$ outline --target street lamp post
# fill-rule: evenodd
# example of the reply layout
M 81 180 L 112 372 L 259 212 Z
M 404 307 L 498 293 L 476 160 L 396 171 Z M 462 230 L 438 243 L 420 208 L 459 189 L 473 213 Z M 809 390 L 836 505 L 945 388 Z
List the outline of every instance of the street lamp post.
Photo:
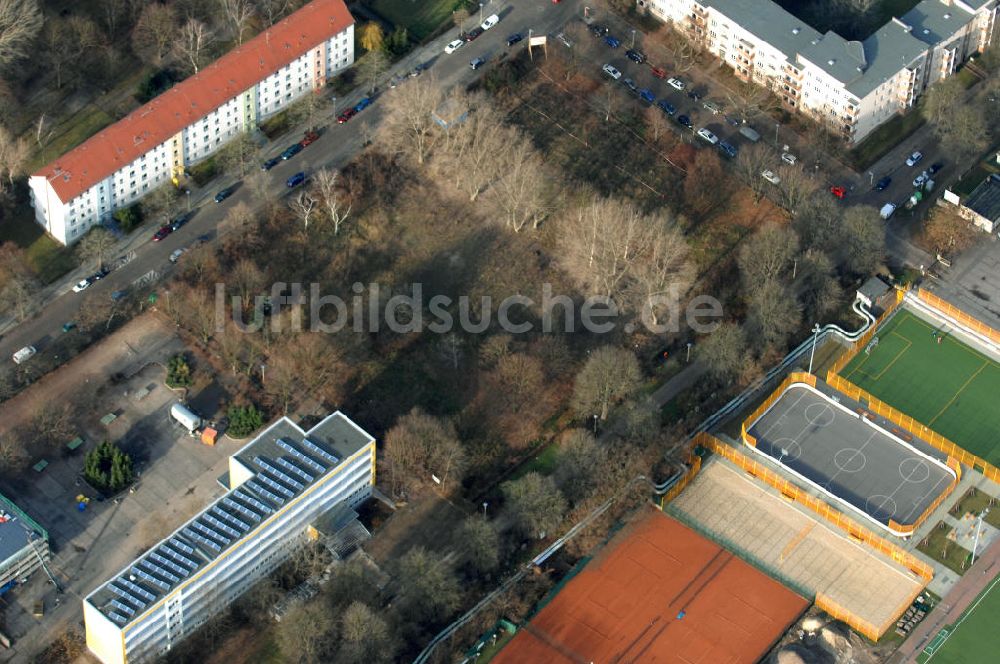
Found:
M 484 519 L 488 516 L 487 515 L 488 502 L 484 501 L 482 504 Z
M 262 363 L 261 362 L 260 368 L 261 374 L 261 378 L 262 386 L 264 385 L 265 381 L 265 374 L 266 364 Z
M 874 175 L 873 171 L 869 171 L 870 181 L 870 186 L 873 186 L 874 184 Z
M 480 14 L 479 18 L 480 22 L 480 25 L 483 21 L 483 4 L 481 1 L 479 4 Z
M 632 28 L 631 33 L 631 44 L 630 48 L 634 49 L 635 45 L 635 40 L 636 30 Z
M 190 212 L 191 210 L 191 200 L 190 196 L 191 192 L 190 189 L 186 189 L 185 191 L 187 202 L 187 211 Z
M 971 556 L 970 567 L 974 564 L 978 547 L 983 519 L 989 512 L 989 508 L 985 508 L 979 515 L 975 540 Z
M 812 374 L 814 357 L 816 347 L 818 338 L 818 334 L 820 331 L 820 327 L 817 322 L 814 326 L 812 331 L 814 335 L 813 343 L 811 351 L 810 356 L 809 368 L 808 373 Z
M 778 143 L 778 134 L 780 126 L 780 123 L 776 123 L 775 128 L 775 145 L 779 144 Z
M 598 422 L 599 416 L 596 414 L 593 415 L 593 419 L 594 425 L 593 423 L 594 433 L 596 436 L 597 432 Z
M 689 341 L 686 345 L 686 363 L 690 363 L 690 357 L 691 349 L 693 344 Z

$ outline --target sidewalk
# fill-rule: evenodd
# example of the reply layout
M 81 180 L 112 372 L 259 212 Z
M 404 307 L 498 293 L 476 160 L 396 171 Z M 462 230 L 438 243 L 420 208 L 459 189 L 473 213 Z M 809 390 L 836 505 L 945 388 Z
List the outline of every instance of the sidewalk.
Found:
M 917 657 L 929 641 L 944 627 L 957 621 L 965 610 L 976 598 L 979 594 L 1000 571 L 1000 540 L 992 544 L 966 573 L 929 616 L 914 631 L 888 661 L 892 664 L 902 664 L 916 661 Z

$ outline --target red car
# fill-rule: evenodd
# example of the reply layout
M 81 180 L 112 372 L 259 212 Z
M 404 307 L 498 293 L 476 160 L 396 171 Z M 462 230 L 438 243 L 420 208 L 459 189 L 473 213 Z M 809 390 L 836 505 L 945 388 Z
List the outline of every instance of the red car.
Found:
M 338 117 L 337 120 L 339 124 L 343 124 L 350 120 L 357 112 L 352 108 L 350 108 L 341 113 Z
M 667 77 L 667 73 L 664 69 L 656 67 L 651 67 L 651 73 L 656 77 L 661 79 L 665 79 Z
M 163 226 L 156 231 L 152 237 L 152 241 L 157 242 L 163 239 L 169 235 L 173 230 L 172 226 L 168 224 Z
M 305 147 L 316 141 L 319 137 L 318 133 L 314 131 L 306 131 L 303 139 L 300 144 Z
M 830 191 L 833 195 L 839 199 L 843 199 L 846 195 L 846 191 L 845 187 L 839 186 L 831 186 Z

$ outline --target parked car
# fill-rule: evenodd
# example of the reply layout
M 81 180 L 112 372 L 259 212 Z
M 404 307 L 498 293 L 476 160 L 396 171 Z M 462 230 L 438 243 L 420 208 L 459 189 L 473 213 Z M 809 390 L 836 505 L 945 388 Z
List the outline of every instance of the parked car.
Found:
M 461 39 L 456 39 L 449 43 L 445 48 L 445 54 L 451 54 L 453 53 L 463 46 L 465 42 Z
M 928 174 L 933 175 L 940 171 L 943 167 L 943 163 L 937 162 L 930 166 L 927 170 Z
M 676 112 L 676 108 L 671 104 L 665 100 L 661 100 L 656 104 L 661 110 L 669 116 L 673 116 Z
M 602 71 L 613 78 L 615 80 L 619 80 L 622 74 L 618 69 L 610 64 L 606 64 L 602 67 Z
M 669 85 L 677 90 L 684 90 L 686 86 L 682 80 L 678 78 L 671 78 L 667 80 L 668 85 Z
M 483 34 L 483 29 L 477 26 L 468 32 L 463 35 L 464 41 L 469 42 L 473 41 Z
M 520 33 L 514 33 L 507 37 L 506 43 L 508 47 L 513 45 L 523 40 L 523 35 Z
M 304 172 L 300 172 L 293 175 L 287 179 L 286 184 L 287 188 L 293 188 L 303 183 L 306 177 Z
M 308 131 L 304 133 L 303 140 L 300 142 L 303 147 L 305 147 L 316 141 L 319 138 L 319 134 L 315 131 Z
M 906 160 L 906 165 L 909 167 L 913 167 L 923 159 L 923 154 L 919 151 L 914 151 Z
M 21 364 L 38 352 L 34 347 L 29 345 L 22 348 L 13 354 L 13 361 L 17 364 Z
M 776 185 L 780 184 L 781 180 L 777 174 L 770 170 L 762 170 L 761 175 L 764 179 L 772 184 Z
M 639 51 L 633 49 L 629 49 L 626 51 L 626 55 L 629 59 L 638 64 L 642 64 L 645 60 L 645 55 Z
M 739 127 L 741 123 L 740 120 L 730 115 L 725 115 L 725 120 L 728 124 L 734 127 Z
M 289 160 L 301 151 L 303 147 L 301 143 L 295 143 L 282 152 L 280 156 L 281 160 Z
M 500 21 L 500 17 L 496 14 L 493 14 L 485 19 L 482 23 L 480 27 L 484 30 L 488 30 L 496 25 Z
M 620 40 L 612 36 L 609 35 L 604 38 L 605 43 L 611 48 L 619 48 L 621 43 Z
M 690 129 L 693 129 L 693 125 L 690 119 L 687 115 L 681 115 L 676 117 L 676 121 L 680 124 Z
M 476 70 L 485 64 L 485 60 L 481 57 L 477 57 L 470 62 L 471 69 Z
M 369 97 L 364 97 L 353 107 L 354 113 L 359 113 L 366 109 L 373 103 L 373 99 Z
M 173 230 L 171 225 L 167 224 L 162 226 L 156 231 L 152 237 L 152 241 L 157 242 L 162 240 L 168 236 Z M 216 198 L 218 199 L 218 194 Z
M 595 24 L 590 27 L 590 32 L 597 37 L 602 38 L 606 36 L 609 32 L 609 28 L 605 26 Z
M 230 186 L 219 191 L 214 198 L 216 203 L 220 203 L 227 199 L 233 194 L 235 190 L 235 186 Z M 301 146 L 298 147 L 301 149 Z
M 349 121 L 353 117 L 358 113 L 354 108 L 349 108 L 342 112 L 337 118 L 338 124 L 343 124 Z M 281 156 L 284 158 L 284 155 Z
M 268 171 L 278 164 L 282 159 L 279 157 L 273 157 L 263 162 L 261 166 L 261 171 Z
M 736 158 L 738 154 L 738 149 L 736 146 L 724 141 L 723 141 L 718 144 L 719 151 L 725 156 L 732 158 Z
M 169 258 L 170 262 L 176 263 L 186 250 L 185 248 L 179 248 L 172 252 Z
M 89 277 L 91 281 L 95 282 L 100 280 L 109 274 L 110 274 L 111 270 L 106 266 L 101 266 L 98 271 Z
M 702 128 L 697 131 L 698 136 L 712 145 L 715 145 L 719 143 L 719 139 L 716 135 L 706 128 Z
M 62 325 L 62 332 L 67 333 L 77 328 L 77 324 L 72 321 L 68 321 Z
M 565 46 L 565 47 L 570 48 L 573 46 L 573 42 L 566 37 L 564 33 L 560 33 L 556 35 L 557 40 Z
M 128 295 L 128 291 L 123 289 L 124 290 L 116 290 L 111 293 L 111 299 L 116 302 L 122 300 Z
M 789 165 L 793 165 L 797 162 L 797 158 L 792 154 L 787 152 L 783 152 L 781 156 L 781 160 Z
M 175 231 L 183 226 L 194 216 L 194 212 L 186 212 L 176 217 L 171 221 L 170 225 L 172 230 Z
M 88 277 L 74 285 L 72 289 L 75 294 L 81 292 L 87 288 L 92 284 L 92 280 Z
M 889 187 L 893 179 L 889 176 L 885 176 L 878 181 L 875 186 L 875 191 L 882 191 Z
M 644 101 L 651 104 L 655 102 L 655 95 L 649 88 L 639 90 L 639 97 Z
M 927 171 L 924 171 L 914 179 L 912 183 L 913 187 L 918 188 L 923 187 L 924 183 L 928 181 L 929 177 Z
M 846 188 L 842 186 L 831 186 L 830 191 L 835 197 L 839 199 L 843 199 L 846 195 Z
M 884 220 L 888 220 L 894 213 L 896 209 L 896 205 L 892 203 L 887 203 L 880 209 L 880 218 Z
M 621 81 L 631 92 L 636 93 L 638 90 L 637 86 L 633 79 L 629 78 L 626 78 Z
M 667 73 L 664 69 L 657 67 L 651 67 L 650 70 L 652 75 L 657 78 L 661 79 L 665 79 L 667 77 Z
M 690 90 L 687 94 L 688 97 L 694 101 L 698 101 L 702 98 L 702 94 L 695 90 Z
M 722 107 L 717 103 L 711 100 L 707 100 L 702 104 L 705 109 L 710 111 L 713 115 L 717 115 L 722 112 Z

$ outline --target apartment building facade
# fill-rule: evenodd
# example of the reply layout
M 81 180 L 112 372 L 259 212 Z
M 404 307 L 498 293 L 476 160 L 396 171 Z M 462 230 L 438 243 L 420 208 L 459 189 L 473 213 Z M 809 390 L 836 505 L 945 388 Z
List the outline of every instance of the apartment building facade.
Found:
M 83 602 L 87 647 L 103 664 L 123 664 L 156 660 L 289 558 L 308 538 L 309 525 L 334 508 L 354 508 L 370 496 L 375 482 L 375 440 L 342 413 L 335 412 L 306 432 L 286 417 L 276 421 L 230 458 L 226 493 L 87 596 Z
M 893 18 L 863 41 L 848 40 L 829 30 L 823 35 L 770 0 L 638 0 L 639 7 L 668 22 L 732 69 L 738 78 L 769 88 L 788 110 L 805 113 L 851 143 L 859 142 L 892 116 L 910 109 L 928 86 L 953 74 L 964 61 L 992 44 L 998 11 L 998 0 L 923 0 L 900 18 Z
M 22 582 L 50 559 L 49 539 L 47 531 L 29 517 L 11 501 L 0 494 L 0 589 L 4 590 Z
M 76 242 L 93 226 L 107 221 L 116 210 L 131 205 L 189 167 L 206 158 L 242 132 L 253 130 L 261 121 L 281 111 L 308 92 L 319 93 L 329 78 L 353 63 L 354 22 L 343 0 L 315 0 L 94 136 L 31 175 L 29 183 L 36 221 L 55 239 L 66 245 Z

